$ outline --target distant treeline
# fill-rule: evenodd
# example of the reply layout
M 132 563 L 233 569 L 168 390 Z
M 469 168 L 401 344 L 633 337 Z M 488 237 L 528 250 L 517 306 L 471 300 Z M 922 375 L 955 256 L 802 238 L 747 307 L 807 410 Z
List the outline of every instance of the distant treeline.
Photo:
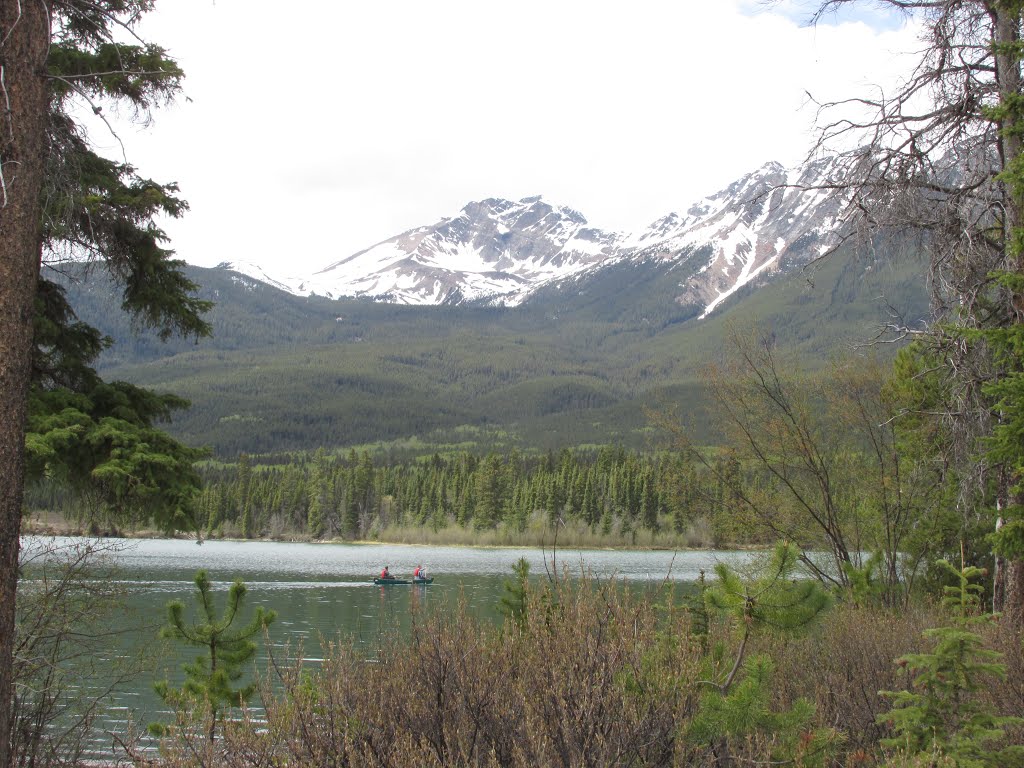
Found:
M 528 456 L 515 451 L 479 456 L 464 452 L 390 464 L 365 452 L 336 456 L 323 450 L 274 465 L 257 465 L 244 454 L 236 464 L 203 468 L 204 488 L 197 504 L 198 519 L 205 535 L 247 538 L 297 536 L 319 539 L 366 540 L 399 529 L 502 531 L 510 541 L 540 527 L 551 536 L 558 527 L 591 534 L 593 541 L 636 543 L 639 533 L 649 542 L 656 533 L 675 541 L 699 528 L 700 544 L 720 543 L 737 538 L 730 509 L 734 507 L 728 472 L 702 472 L 676 455 L 650 455 L 610 446 Z M 80 514 L 81 500 L 70 496 L 66 489 L 44 485 L 31 490 L 29 507 L 61 512 L 71 520 Z

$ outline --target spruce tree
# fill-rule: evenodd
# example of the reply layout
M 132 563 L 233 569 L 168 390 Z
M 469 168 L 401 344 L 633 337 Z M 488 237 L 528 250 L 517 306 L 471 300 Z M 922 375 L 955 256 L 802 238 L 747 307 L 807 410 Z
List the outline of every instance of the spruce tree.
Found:
M 944 560 L 936 564 L 956 579 L 956 584 L 944 588 L 943 606 L 951 613 L 953 624 L 927 630 L 923 634 L 934 645 L 929 652 L 904 655 L 896 662 L 912 676 L 910 690 L 882 692 L 893 701 L 893 709 L 877 718 L 891 725 L 897 734 L 882 743 L 907 755 L 940 753 L 952 758 L 960 768 L 992 768 L 1009 765 L 1011 760 L 1024 758 L 1024 747 L 997 749 L 991 744 L 1004 736 L 1006 727 L 1024 722 L 1020 718 L 997 716 L 979 700 L 977 694 L 985 688 L 986 678 L 1004 678 L 1007 670 L 1001 662 L 1002 654 L 982 647 L 983 639 L 971 628 L 989 621 L 992 617 L 980 612 L 982 586 L 972 581 L 984 575 L 982 569 L 965 565 L 958 570 Z
M 26 468 L 26 426 L 34 419 L 32 457 L 87 485 L 94 467 L 107 464 L 99 492 L 115 494 L 110 508 L 119 514 L 143 515 L 149 500 L 132 495 L 133 486 L 160 486 L 146 478 L 150 469 L 175 482 L 164 502 L 155 507 L 156 523 L 167 530 L 196 526 L 194 502 L 197 487 L 188 450 L 170 441 L 150 442 L 154 426 L 184 401 L 173 399 L 147 400 L 137 388 L 121 387 L 119 391 L 143 408 L 126 421 L 95 395 L 108 393 L 92 365 L 110 340 L 77 319 L 58 284 L 57 271 L 71 257 L 90 260 L 120 288 L 121 307 L 141 326 L 155 329 L 162 339 L 176 333 L 200 338 L 211 331 L 202 316 L 210 305 L 194 296 L 197 288 L 183 273 L 184 264 L 173 257 L 156 219 L 181 216 L 187 208 L 174 186 L 143 178 L 130 163 L 107 160 L 95 153 L 74 109 L 86 104 L 97 115 L 110 103 L 146 121 L 153 106 L 176 98 L 184 74 L 165 50 L 138 37 L 137 25 L 153 7 L 153 0 L 18 2 L 0 1 L 0 60 L 2 64 L 4 129 L 0 135 L 0 401 L 4 406 L 0 415 L 0 766 L 9 763 L 12 650 L 19 536 Z M 118 466 L 109 463 L 119 461 L 116 430 L 124 430 L 132 456 Z M 87 436 L 100 442 L 92 463 L 82 441 Z

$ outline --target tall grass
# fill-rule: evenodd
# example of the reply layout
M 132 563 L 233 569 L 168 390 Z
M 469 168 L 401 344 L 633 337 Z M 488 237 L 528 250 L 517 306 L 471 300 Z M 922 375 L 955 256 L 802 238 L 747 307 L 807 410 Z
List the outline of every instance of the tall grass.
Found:
M 556 542 L 559 547 L 590 549 L 610 548 L 633 549 L 713 549 L 714 543 L 709 524 L 702 520 L 693 521 L 682 534 L 666 527 L 656 532 L 646 529 L 624 532 L 616 529 L 605 535 L 576 519 L 559 525 L 557 530 L 548 522 L 546 513 L 536 513 L 530 517 L 524 530 L 520 531 L 509 525 L 502 524 L 495 528 L 481 529 L 461 526 L 452 522 L 438 528 L 416 525 L 388 526 L 371 530 L 368 538 L 373 541 L 402 544 L 423 544 L 433 546 L 479 546 L 552 547 Z
M 372 528 L 368 535 L 368 541 L 399 544 L 422 544 L 432 546 L 550 547 L 556 543 L 560 547 L 591 549 L 711 549 L 731 546 L 716 540 L 709 522 L 701 518 L 691 521 L 681 534 L 666 526 L 656 532 L 641 528 L 625 533 L 617 528 L 605 535 L 576 519 L 558 527 L 557 540 L 555 527 L 549 524 L 545 513 L 537 512 L 529 519 L 523 532 L 505 523 L 495 528 L 481 529 L 461 526 L 450 520 L 440 527 L 434 528 L 424 525 L 392 525 Z M 94 528 L 67 518 L 57 512 L 36 510 L 25 516 L 22 523 L 22 534 L 55 535 L 113 535 L 133 537 L 154 537 L 163 535 L 159 530 L 136 528 L 127 530 Z M 265 533 L 270 540 L 313 541 L 309 533 L 294 531 L 272 519 Z M 207 533 L 212 539 L 244 539 L 239 522 L 221 521 L 216 531 Z

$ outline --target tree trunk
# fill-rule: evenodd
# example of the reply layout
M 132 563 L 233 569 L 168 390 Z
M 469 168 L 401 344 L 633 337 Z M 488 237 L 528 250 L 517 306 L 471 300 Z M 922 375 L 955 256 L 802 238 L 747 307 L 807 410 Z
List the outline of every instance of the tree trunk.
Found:
M 1024 561 L 1016 559 L 1007 562 L 1005 567 L 1004 588 L 1004 602 L 1002 614 L 1002 624 L 1018 634 L 1024 627 Z
M 1006 590 L 1006 562 L 1003 556 L 996 554 L 994 559 L 993 582 L 992 609 L 992 613 L 1000 613 L 1004 610 Z M 997 535 L 1005 523 L 1004 518 L 1000 515 L 997 519 L 995 529 Z
M 992 11 L 995 15 L 994 33 L 996 76 L 999 88 L 1001 105 L 1014 104 L 1021 96 L 1022 86 L 1020 68 L 1020 53 L 1015 49 L 1018 43 L 1021 14 L 1020 10 L 1008 10 L 997 5 Z M 1011 109 L 999 123 L 1000 133 L 999 141 L 1000 165 L 1005 170 L 1014 166 L 1021 155 L 1024 140 L 1015 129 L 1018 121 L 1015 109 Z M 1008 247 L 1013 243 L 1018 229 L 1024 222 L 1024 195 L 1019 189 L 1015 190 L 1012 184 L 1005 185 L 1007 203 L 1003 212 L 1004 241 Z M 1022 265 L 1022 254 L 1012 254 L 1018 268 Z
M 995 3 L 990 12 L 994 14 L 994 32 L 996 76 L 1000 92 L 1000 104 L 1013 106 L 999 124 L 1000 134 L 999 145 L 1001 166 L 1005 171 L 1018 165 L 1024 149 L 1024 139 L 1019 133 L 1020 108 L 1013 105 L 1022 97 L 1021 56 L 1019 50 L 1021 18 L 1022 12 L 1012 3 L 1001 4 Z M 1024 560 L 1017 557 L 999 563 L 995 586 L 997 599 L 1001 599 L 1001 607 L 1005 624 L 1018 631 L 1024 626 Z M 1009 268 L 1024 273 L 1024 254 L 1015 245 L 1024 222 L 1024 186 L 1010 183 L 1005 185 L 1004 228 L 1004 241 L 1008 250 Z M 1024 297 L 1013 296 L 1013 304 L 1018 310 L 1024 306 Z M 1011 504 L 1018 504 L 1023 500 L 1017 495 L 1009 499 Z M 1022 478 L 1014 477 L 1013 482 L 1019 482 Z M 1021 322 L 1019 314 L 1013 322 Z
M 11 742 L 13 689 L 13 652 L 19 541 L 24 482 L 24 440 L 33 333 L 33 311 L 41 254 L 41 201 L 47 153 L 46 125 L 49 93 L 44 71 L 50 38 L 50 19 L 47 5 L 36 0 L 18 2 L 0 0 L 0 767 L 12 765 Z

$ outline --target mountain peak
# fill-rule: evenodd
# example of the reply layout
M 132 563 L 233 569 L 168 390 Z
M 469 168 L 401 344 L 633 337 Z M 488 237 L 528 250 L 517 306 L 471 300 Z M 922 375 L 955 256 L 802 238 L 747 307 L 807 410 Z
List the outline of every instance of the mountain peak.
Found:
M 837 228 L 840 205 L 833 195 L 814 189 L 829 172 L 834 159 L 820 158 L 794 170 L 772 160 L 689 207 L 684 215 L 674 212 L 660 218 L 640 233 L 629 236 L 592 227 L 581 213 L 536 195 L 514 201 L 492 197 L 466 204 L 457 215 L 408 231 L 330 265 L 310 277 L 285 280 L 270 278 L 254 265 L 233 265 L 236 270 L 301 295 L 358 296 L 395 303 L 428 304 L 479 302 L 516 306 L 543 286 L 564 285 L 616 263 L 652 261 L 682 267 L 678 301 L 703 305 L 705 316 L 746 283 L 766 279 L 789 264 L 805 263 L 830 244 Z

